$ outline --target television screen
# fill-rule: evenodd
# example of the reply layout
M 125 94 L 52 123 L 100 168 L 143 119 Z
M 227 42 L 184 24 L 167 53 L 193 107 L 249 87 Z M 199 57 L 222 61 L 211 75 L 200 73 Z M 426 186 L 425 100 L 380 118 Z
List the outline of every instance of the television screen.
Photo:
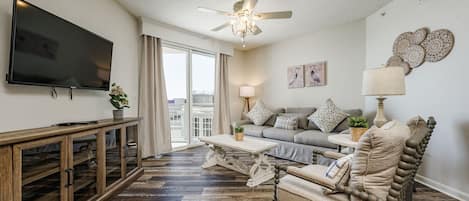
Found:
M 109 89 L 113 43 L 101 37 L 37 7 L 25 1 L 21 1 L 17 0 L 14 6 L 12 32 L 11 53 L 9 74 L 7 79 L 9 83 L 18 84 L 71 88 L 105 90 Z

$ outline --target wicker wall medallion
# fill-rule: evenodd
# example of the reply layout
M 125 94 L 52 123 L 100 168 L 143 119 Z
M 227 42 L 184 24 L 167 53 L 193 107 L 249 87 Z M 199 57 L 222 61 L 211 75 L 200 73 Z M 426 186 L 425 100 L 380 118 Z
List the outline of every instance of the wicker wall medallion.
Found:
M 429 34 L 429 29 L 427 28 L 422 28 L 417 30 L 413 33 L 413 34 L 411 38 L 411 43 L 415 45 L 419 45 L 424 41 L 427 36 L 428 32 Z
M 403 59 L 401 57 L 397 56 L 393 56 L 389 58 L 387 62 L 386 67 L 395 66 L 399 66 L 403 68 L 404 70 L 405 75 L 406 75 L 410 74 L 411 70 L 410 66 L 407 62 L 403 61 Z
M 411 68 L 416 68 L 423 64 L 425 60 L 425 50 L 422 46 L 418 45 L 411 45 L 410 47 L 406 48 L 406 49 L 405 53 L 401 56 L 402 59 L 409 64 Z
M 452 32 L 448 30 L 444 29 L 440 29 L 432 32 L 428 34 L 427 38 L 423 41 L 421 45 L 425 48 L 426 52 L 425 61 L 432 62 L 436 62 L 440 61 L 446 57 L 451 51 L 453 49 L 454 43 L 454 36 Z
M 399 56 L 400 56 L 404 55 L 406 50 L 411 44 L 411 39 L 413 35 L 413 33 L 411 32 L 406 32 L 401 34 L 400 34 L 395 41 L 393 47 L 393 51 L 394 55 Z

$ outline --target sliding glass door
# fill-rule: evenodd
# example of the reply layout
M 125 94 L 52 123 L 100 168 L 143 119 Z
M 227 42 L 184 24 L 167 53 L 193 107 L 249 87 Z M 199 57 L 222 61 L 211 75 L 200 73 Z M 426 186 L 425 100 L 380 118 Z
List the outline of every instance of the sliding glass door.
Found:
M 216 60 L 215 55 L 193 49 L 165 43 L 163 46 L 163 63 L 165 74 L 166 86 L 168 97 L 168 102 L 170 119 L 172 144 L 173 148 L 181 148 L 198 142 L 198 136 L 211 136 L 214 100 L 215 66 Z
M 192 133 L 191 137 L 193 142 L 198 142 L 198 136 L 211 136 L 211 133 L 214 107 L 215 73 L 215 56 L 200 52 L 192 51 L 191 54 L 191 59 L 192 67 L 191 72 L 192 90 L 191 88 L 192 95 L 191 104 L 192 124 L 193 128 L 191 129 Z

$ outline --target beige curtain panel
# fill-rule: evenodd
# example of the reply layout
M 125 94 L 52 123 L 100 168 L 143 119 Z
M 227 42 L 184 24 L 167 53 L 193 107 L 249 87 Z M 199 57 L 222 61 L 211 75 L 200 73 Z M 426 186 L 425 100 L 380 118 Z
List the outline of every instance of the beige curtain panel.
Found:
M 213 122 L 212 133 L 213 135 L 222 134 L 226 134 L 230 133 L 230 121 L 231 123 L 230 116 L 231 116 L 230 112 L 229 89 L 229 84 L 228 69 L 229 71 L 228 61 L 230 56 L 223 54 L 219 54 L 219 65 L 216 69 L 215 84 L 215 102 Z
M 162 54 L 161 39 L 145 35 L 143 38 L 143 43 L 142 60 L 140 70 L 139 97 L 139 115 L 142 119 L 142 123 L 140 127 L 142 150 L 142 157 L 158 156 L 159 154 L 170 152 L 171 148 L 171 140 L 169 114 L 168 109 L 167 96 L 162 59 Z

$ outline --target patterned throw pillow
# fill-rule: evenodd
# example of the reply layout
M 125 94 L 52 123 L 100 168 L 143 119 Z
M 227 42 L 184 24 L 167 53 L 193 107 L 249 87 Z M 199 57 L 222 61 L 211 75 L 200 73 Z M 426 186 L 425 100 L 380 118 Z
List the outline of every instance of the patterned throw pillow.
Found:
M 349 116 L 349 115 L 341 110 L 335 105 L 331 99 L 328 99 L 325 104 L 318 108 L 318 110 L 307 118 L 313 122 L 319 127 L 321 131 L 325 133 L 329 133 L 334 130 L 334 128 L 346 118 Z
M 345 185 L 348 183 L 350 176 L 352 162 L 353 154 L 349 154 L 335 161 L 330 165 L 326 171 L 326 172 L 325 176 L 330 179 L 335 183 L 335 185 L 339 184 L 341 185 Z M 334 193 L 336 189 L 332 189 L 326 188 L 324 190 L 325 193 Z
M 286 116 L 278 116 L 275 123 L 274 127 L 277 128 L 291 130 L 296 130 L 298 127 L 298 120 L 296 117 Z
M 260 126 L 264 124 L 274 113 L 272 112 L 268 109 L 266 107 L 262 101 L 257 101 L 255 105 L 246 115 L 255 125 Z
M 295 118 L 297 119 L 298 125 L 297 127 L 301 129 L 306 129 L 308 126 L 308 119 L 307 119 L 309 114 L 295 113 L 280 113 L 279 116 L 281 116 Z

